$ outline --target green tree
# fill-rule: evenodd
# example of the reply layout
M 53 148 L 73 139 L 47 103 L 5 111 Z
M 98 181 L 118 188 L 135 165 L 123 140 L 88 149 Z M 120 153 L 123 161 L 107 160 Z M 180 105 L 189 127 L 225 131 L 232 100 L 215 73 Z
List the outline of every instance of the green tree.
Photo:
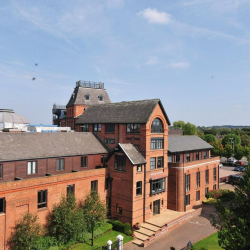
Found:
M 238 144 L 241 144 L 241 140 L 240 137 L 234 134 L 229 134 L 225 136 L 224 136 L 222 140 L 222 144 L 225 146 L 227 144 L 231 145 L 231 139 L 229 138 L 233 138 L 233 140 L 232 140 L 234 144 L 234 146 Z
M 82 210 L 78 209 L 74 195 L 69 195 L 66 197 L 62 197 L 60 203 L 53 206 L 53 210 L 49 213 L 47 218 L 48 224 L 48 234 L 56 239 L 59 243 L 64 244 L 70 241 L 78 241 L 86 230 L 86 224 L 84 219 L 82 215 Z
M 216 141 L 216 137 L 212 134 L 207 134 L 201 137 L 201 138 L 212 145 L 212 143 L 215 143 Z
M 185 122 L 180 120 L 178 121 L 173 122 L 173 128 L 178 129 L 183 129 L 183 128 L 185 124 Z
M 85 200 L 83 204 L 81 206 L 82 211 L 83 209 L 84 218 L 86 222 L 88 231 L 91 232 L 93 226 L 94 227 L 99 226 L 103 224 L 105 221 L 107 212 L 105 203 L 103 203 L 100 199 L 100 197 L 97 192 L 91 192 L 91 193 L 87 195 Z
M 222 144 L 220 139 L 219 141 L 218 138 L 216 141 L 211 143 L 211 145 L 215 148 L 211 149 L 211 151 L 212 155 L 217 156 L 218 156 L 222 157 L 224 154 L 224 149 Z
M 234 158 L 237 160 L 241 160 L 244 155 L 244 153 L 243 149 L 241 145 L 236 145 L 234 149 Z
M 224 148 L 223 155 L 224 156 L 227 158 L 230 158 L 232 156 L 233 150 L 232 146 L 228 144 L 226 144 Z
M 27 250 L 36 249 L 36 247 L 38 243 L 40 234 L 41 234 L 41 226 L 37 220 L 37 216 L 30 213 L 26 213 L 15 225 L 8 242 L 8 244 L 11 250 Z
M 183 134 L 186 135 L 197 135 L 197 129 L 195 125 L 190 123 L 191 122 L 184 123 L 186 122 L 179 120 L 181 121 L 175 121 L 173 124 L 173 128 L 177 129 L 181 129 L 183 130 Z
M 250 212 L 250 168 L 247 168 L 245 173 L 240 183 L 235 188 L 235 197 L 229 202 L 225 204 L 220 203 L 216 204 L 216 208 L 218 217 L 214 217 L 212 221 L 212 225 L 218 230 L 219 245 L 224 249 L 231 250 L 241 250 L 250 249 Z
M 241 145 L 244 146 L 250 146 L 250 140 L 248 135 L 247 134 L 243 134 L 242 136 L 241 134 Z
M 250 158 L 250 148 L 248 147 L 243 147 L 243 151 L 244 157 L 245 155 L 248 159 L 249 162 Z

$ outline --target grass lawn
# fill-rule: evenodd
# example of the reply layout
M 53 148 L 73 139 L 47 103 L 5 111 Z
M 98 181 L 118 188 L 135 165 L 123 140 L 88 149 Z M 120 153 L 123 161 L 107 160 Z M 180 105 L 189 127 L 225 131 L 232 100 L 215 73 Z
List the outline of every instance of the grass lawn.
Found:
M 123 236 L 124 238 L 123 242 L 125 243 L 130 241 L 134 239 L 132 238 L 134 237 L 128 236 L 120 232 L 116 231 L 113 230 L 113 231 L 108 232 L 99 237 L 95 239 L 94 240 L 94 245 L 95 246 L 91 247 L 91 241 L 89 241 L 86 243 L 80 243 L 76 245 L 75 246 L 70 248 L 70 250 L 83 250 L 93 249 L 99 246 L 101 246 L 106 245 L 108 240 L 111 240 L 112 242 L 116 241 L 116 238 L 119 234 Z
M 217 232 L 200 241 L 195 244 L 194 245 L 195 250 L 198 250 L 203 247 L 204 248 L 208 250 L 221 250 L 223 249 L 219 246 L 218 241 L 218 234 Z

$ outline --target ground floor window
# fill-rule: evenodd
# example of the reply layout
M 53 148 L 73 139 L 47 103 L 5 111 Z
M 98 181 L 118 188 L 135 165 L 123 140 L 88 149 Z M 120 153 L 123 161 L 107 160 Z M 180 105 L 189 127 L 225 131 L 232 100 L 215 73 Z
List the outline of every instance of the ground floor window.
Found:
M 42 190 L 38 191 L 38 208 L 48 207 L 47 206 L 47 190 Z
M 67 188 L 67 195 L 71 195 L 70 194 L 74 195 L 75 193 L 75 186 L 73 183 L 72 185 L 68 185 Z
M 190 194 L 186 195 L 186 201 L 185 199 L 186 206 L 189 205 L 190 205 Z
M 91 181 L 91 192 L 98 192 L 98 180 L 94 180 L 96 181 Z
M 159 193 L 165 191 L 165 178 L 160 178 L 162 179 L 152 180 L 151 183 L 151 194 L 154 194 Z
M 205 188 L 205 194 L 206 196 L 209 191 L 209 188 L 207 188 L 209 187 Z
M 5 198 L 0 198 L 0 213 L 5 213 Z
M 136 194 L 137 196 L 142 194 L 142 181 L 138 181 L 136 184 Z
M 216 184 L 213 185 L 213 190 L 216 190 Z
M 200 190 L 196 191 L 196 201 L 199 201 L 200 199 L 200 191 L 198 191 Z
M 116 213 L 122 215 L 122 207 L 119 207 L 118 202 L 116 205 Z

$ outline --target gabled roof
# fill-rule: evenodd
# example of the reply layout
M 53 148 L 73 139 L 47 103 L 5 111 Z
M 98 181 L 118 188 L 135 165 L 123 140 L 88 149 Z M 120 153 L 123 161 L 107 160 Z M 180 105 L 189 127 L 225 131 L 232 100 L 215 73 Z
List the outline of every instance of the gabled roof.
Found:
M 144 164 L 146 163 L 146 161 L 144 157 L 142 155 L 133 144 L 129 143 L 120 143 L 118 144 L 129 159 L 133 165 Z
M 111 101 L 106 90 L 107 89 L 97 88 L 91 88 L 79 87 L 75 87 L 74 91 L 71 96 L 69 101 L 66 107 L 69 107 L 75 105 L 92 105 L 99 104 L 110 103 Z M 103 97 L 103 101 L 99 101 L 99 98 L 98 98 L 101 94 Z M 85 95 L 89 94 L 89 100 L 86 100 Z
M 157 104 L 159 104 L 163 112 L 168 124 L 170 125 L 170 122 L 160 100 L 161 99 L 153 99 L 149 100 L 134 101 L 126 102 L 112 103 L 100 105 L 92 105 L 87 107 L 84 112 L 79 118 L 76 124 L 93 123 L 147 123 L 149 119 Z
M 97 154 L 107 153 L 107 151 L 98 141 L 92 133 L 86 133 L 77 132 L 67 133 L 60 132 L 56 133 L 0 133 L 0 162 L 8 161 L 45 158 L 54 157 Z
M 168 139 L 168 151 L 172 153 L 177 152 L 190 151 L 194 150 L 211 149 L 213 148 L 210 144 L 200 138 L 201 137 L 195 136 L 169 136 Z

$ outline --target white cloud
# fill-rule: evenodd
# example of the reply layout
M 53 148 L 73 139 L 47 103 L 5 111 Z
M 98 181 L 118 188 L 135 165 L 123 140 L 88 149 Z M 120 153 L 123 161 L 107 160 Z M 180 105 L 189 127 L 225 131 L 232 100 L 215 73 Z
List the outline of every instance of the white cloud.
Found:
M 156 57 L 150 57 L 146 63 L 144 64 L 149 65 L 154 65 L 158 63 L 158 58 Z
M 166 24 L 167 24 L 171 21 L 171 17 L 168 13 L 164 12 L 160 12 L 155 9 L 148 8 L 141 11 L 140 12 L 136 14 L 146 19 L 149 23 Z
M 167 67 L 176 68 L 182 69 L 187 68 L 191 67 L 190 66 L 187 62 L 173 62 L 175 63 L 171 63 L 167 65 Z

